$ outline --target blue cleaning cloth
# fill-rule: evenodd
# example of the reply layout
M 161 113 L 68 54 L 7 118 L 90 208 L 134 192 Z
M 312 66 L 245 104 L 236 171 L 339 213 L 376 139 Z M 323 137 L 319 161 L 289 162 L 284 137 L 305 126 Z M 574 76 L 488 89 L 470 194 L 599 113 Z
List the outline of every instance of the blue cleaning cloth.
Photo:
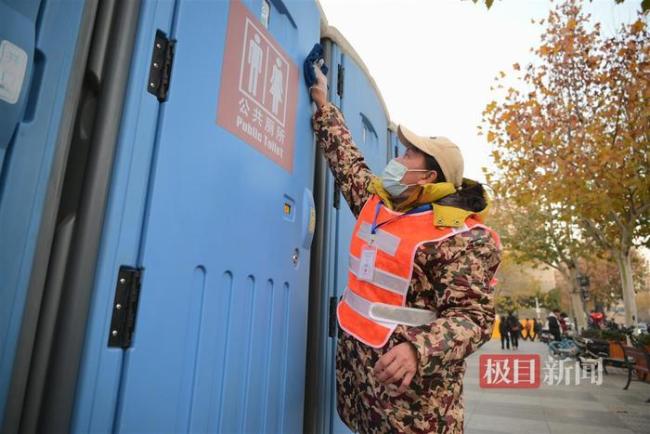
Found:
M 306 58 L 303 65 L 303 69 L 305 81 L 308 88 L 312 86 L 317 83 L 315 72 L 313 68 L 314 64 L 320 67 L 321 72 L 325 75 L 327 75 L 329 68 L 324 62 L 324 50 L 320 43 L 316 43 Z

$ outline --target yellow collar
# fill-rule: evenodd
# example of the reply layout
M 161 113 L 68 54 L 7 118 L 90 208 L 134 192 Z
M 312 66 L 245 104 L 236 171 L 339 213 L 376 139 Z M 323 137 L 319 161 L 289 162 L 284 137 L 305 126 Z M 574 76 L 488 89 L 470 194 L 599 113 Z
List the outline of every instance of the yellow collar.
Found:
M 479 220 L 483 221 L 487 214 L 488 207 L 477 213 L 472 211 L 465 210 L 457 207 L 437 204 L 435 202 L 449 195 L 456 193 L 456 189 L 452 183 L 445 182 L 441 183 L 425 184 L 421 189 L 417 189 L 408 197 L 398 204 L 394 204 L 390 195 L 383 187 L 381 178 L 374 176 L 368 188 L 368 191 L 379 196 L 387 207 L 392 210 L 404 212 L 417 206 L 428 204 L 432 204 L 434 219 L 433 225 L 441 227 L 460 227 L 464 225 L 466 219 L 472 215 L 476 216 Z
M 456 207 L 439 205 L 440 204 L 432 204 L 434 217 L 435 218 L 434 225 L 442 227 L 452 227 L 456 228 L 464 225 L 466 219 L 470 216 L 477 213 Z

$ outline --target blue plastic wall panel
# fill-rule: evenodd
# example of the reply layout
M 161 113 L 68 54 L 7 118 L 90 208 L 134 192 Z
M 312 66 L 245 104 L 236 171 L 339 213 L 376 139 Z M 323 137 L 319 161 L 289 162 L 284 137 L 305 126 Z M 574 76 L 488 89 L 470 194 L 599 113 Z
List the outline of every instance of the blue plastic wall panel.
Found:
M 380 174 L 387 162 L 388 150 L 388 119 L 379 96 L 365 74 L 353 60 L 344 53 L 335 45 L 333 60 L 338 60 L 345 67 L 343 96 L 340 102 L 340 106 L 357 147 L 361 150 L 370 169 L 376 174 Z M 336 216 L 334 229 L 336 240 L 329 253 L 335 257 L 331 262 L 335 264 L 335 276 L 332 290 L 334 296 L 341 296 L 347 283 L 349 256 L 349 245 L 356 220 L 350 210 L 346 202 L 341 198 L 341 204 Z M 328 399 L 332 408 L 331 413 L 332 417 L 330 433 L 346 433 L 350 432 L 340 419 L 336 410 L 335 388 L 332 386 L 332 394 Z M 336 365 L 332 362 L 329 383 L 334 385 L 335 381 L 334 373 Z M 334 359 L 336 345 L 334 341 L 330 353 Z M 335 72 L 338 65 L 332 65 Z
M 75 411 L 74 432 L 301 432 L 303 420 L 309 260 L 310 252 L 304 237 L 309 224 L 315 153 L 310 120 L 312 108 L 301 78 L 298 89 L 293 168 L 290 173 L 216 123 L 230 2 L 181 0 L 173 2 L 148 1 L 144 2 L 113 181 Z M 296 0 L 291 2 L 272 1 L 269 32 L 299 67 L 319 35 L 319 16 L 315 3 Z M 143 266 L 144 272 L 133 346 L 126 351 L 107 347 L 115 280 L 120 265 Z M 168 102 L 161 104 L 145 90 L 154 35 L 158 28 L 177 40 Z M 251 13 L 260 17 L 262 1 L 244 2 Z
M 24 100 L 24 109 L 20 112 L 19 123 L 11 141 L 0 145 L 4 161 L 0 169 L 0 395 L 0 418 L 4 409 L 26 297 L 35 249 L 63 107 L 66 97 L 71 67 L 74 56 L 83 7 L 83 1 L 64 1 L 44 0 L 39 13 L 39 2 L 24 0 L 8 2 L 0 0 L 0 40 L 11 40 L 10 31 L 18 31 L 24 36 L 31 33 L 31 48 L 25 51 L 33 67 L 28 69 L 18 105 Z M 0 109 L 0 115 L 5 122 L 8 111 L 5 107 Z M 2 129 L 9 125 L 2 122 Z

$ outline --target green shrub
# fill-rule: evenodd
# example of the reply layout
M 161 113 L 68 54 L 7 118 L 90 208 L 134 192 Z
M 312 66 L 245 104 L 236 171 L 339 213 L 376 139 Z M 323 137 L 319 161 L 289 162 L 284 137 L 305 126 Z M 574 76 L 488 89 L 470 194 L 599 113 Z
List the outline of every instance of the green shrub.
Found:
M 625 340 L 626 335 L 622 332 L 623 331 L 606 329 L 601 331 L 601 338 L 607 340 L 621 341 Z
M 636 342 L 639 347 L 650 347 L 650 333 L 643 333 L 636 337 Z
M 596 339 L 602 338 L 602 331 L 598 329 L 586 329 L 582 331 L 581 336 L 585 338 Z

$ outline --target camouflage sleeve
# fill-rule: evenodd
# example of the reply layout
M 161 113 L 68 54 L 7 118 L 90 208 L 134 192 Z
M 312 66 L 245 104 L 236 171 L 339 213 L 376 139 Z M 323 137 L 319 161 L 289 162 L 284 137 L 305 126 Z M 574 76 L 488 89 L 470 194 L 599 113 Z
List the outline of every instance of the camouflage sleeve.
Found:
M 500 261 L 501 252 L 488 232 L 480 228 L 458 235 L 426 249 L 432 254 L 427 273 L 432 283 L 435 294 L 438 317 L 433 323 L 418 327 L 404 327 L 405 336 L 417 350 L 420 375 L 431 375 L 444 371 L 448 363 L 463 360 L 490 339 L 495 316 L 492 290 L 490 283 Z
M 372 177 L 372 173 L 366 164 L 363 156 L 353 141 L 352 136 L 346 125 L 343 115 L 335 105 L 328 103 L 315 113 L 312 120 L 312 124 L 316 137 L 317 143 L 323 152 L 334 175 L 341 192 L 356 218 L 371 195 L 367 190 Z

